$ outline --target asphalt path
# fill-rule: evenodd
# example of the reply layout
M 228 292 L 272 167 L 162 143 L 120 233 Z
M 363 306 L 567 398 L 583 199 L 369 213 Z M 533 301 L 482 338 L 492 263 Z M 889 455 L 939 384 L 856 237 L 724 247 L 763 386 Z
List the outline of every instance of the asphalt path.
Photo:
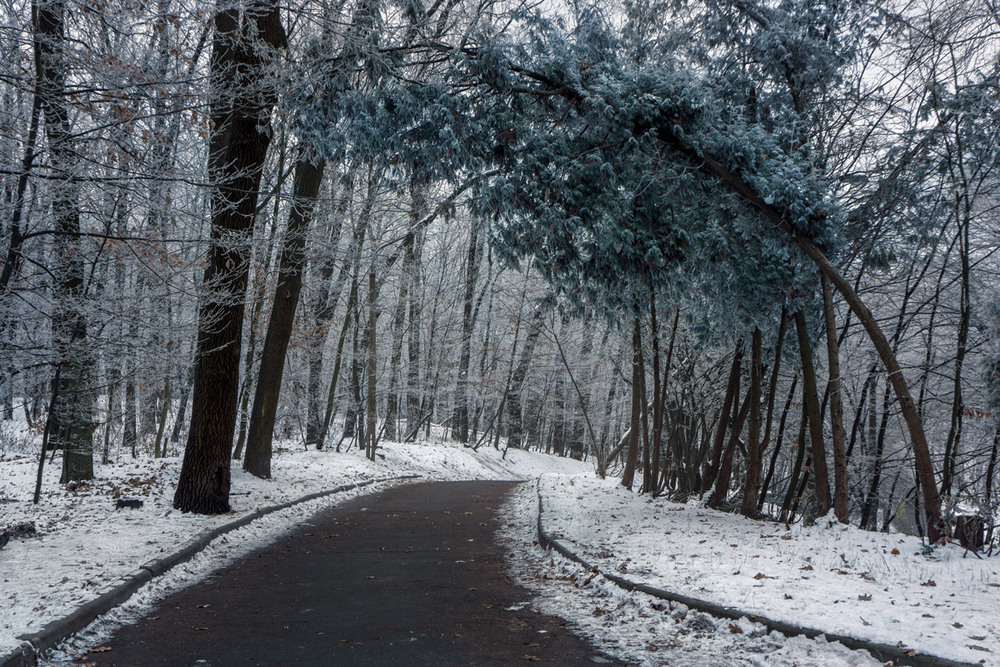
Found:
M 86 655 L 85 664 L 116 667 L 295 665 L 481 665 L 543 663 L 573 665 L 611 662 L 608 658 L 567 630 L 564 621 L 526 608 L 532 594 L 510 581 L 504 565 L 510 554 L 494 541 L 495 511 L 514 482 L 445 482 L 404 485 L 378 494 L 360 497 L 319 513 L 280 540 L 225 567 L 205 581 L 170 596 L 136 625 L 121 628 L 110 642 Z

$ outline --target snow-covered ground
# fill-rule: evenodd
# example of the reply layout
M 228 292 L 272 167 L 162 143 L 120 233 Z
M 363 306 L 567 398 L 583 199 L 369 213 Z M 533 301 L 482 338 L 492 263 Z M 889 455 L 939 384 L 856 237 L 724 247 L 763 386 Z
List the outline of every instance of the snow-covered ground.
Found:
M 175 550 L 201 531 L 232 521 L 247 513 L 351 482 L 415 473 L 426 479 L 540 479 L 547 530 L 592 563 L 659 588 L 826 631 L 905 646 L 956 660 L 1000 665 L 1000 558 L 980 559 L 953 545 L 926 553 L 918 539 L 871 533 L 824 522 L 812 527 L 784 527 L 629 493 L 612 480 L 596 480 L 589 464 L 511 449 L 505 459 L 493 448 L 471 449 L 441 442 L 408 444 L 385 443 L 385 459 L 371 463 L 356 450 L 340 453 L 277 448 L 271 480 L 258 480 L 233 465 L 233 513 L 212 517 L 185 515 L 170 508 L 180 458 L 123 460 L 97 467 L 97 480 L 70 490 L 58 483 L 58 461 L 46 468 L 41 504 L 31 504 L 37 457 L 0 451 L 0 528 L 33 521 L 39 536 L 13 540 L 0 551 L 0 657 L 18 645 L 17 637 L 63 616 L 141 564 Z M 563 617 L 612 656 L 634 664 L 783 666 L 820 664 L 858 667 L 878 664 L 869 655 L 820 640 L 782 637 L 746 620 L 730 622 L 619 589 L 558 556 L 546 556 L 535 543 L 535 485 L 525 486 L 507 503 L 503 536 L 510 549 L 512 574 L 537 595 L 524 603 Z M 370 487 L 295 505 L 221 537 L 198 556 L 145 586 L 138 594 L 48 657 L 67 665 L 77 653 L 104 640 L 115 625 L 149 612 L 156 600 L 272 540 L 321 509 L 377 487 Z M 141 509 L 114 509 L 118 497 L 143 499 Z
M 700 507 L 696 502 L 681 504 L 640 496 L 623 489 L 614 479 L 600 480 L 590 474 L 577 476 L 543 476 L 540 482 L 546 530 L 589 562 L 637 582 L 833 634 L 848 635 L 885 644 L 906 646 L 924 653 L 972 663 L 1000 664 L 1000 558 L 979 558 L 955 544 L 925 550 L 919 539 L 902 535 L 866 532 L 824 520 L 813 526 L 785 526 L 754 521 Z M 616 594 L 603 606 L 613 608 L 629 595 Z M 642 619 L 646 624 L 664 623 L 665 613 L 651 614 L 657 620 Z M 563 564 L 562 569 L 582 577 L 578 566 Z
M 504 507 L 505 522 L 500 536 L 509 549 L 510 569 L 516 581 L 534 593 L 533 599 L 522 601 L 544 613 L 564 617 L 575 633 L 589 638 L 596 647 L 622 663 L 647 666 L 694 667 L 876 667 L 882 664 L 865 651 L 852 651 L 837 643 L 769 633 L 764 626 L 744 619 L 737 621 L 724 620 L 640 593 L 627 592 L 582 567 L 555 554 L 547 555 L 537 547 L 535 522 L 537 499 L 534 485 L 524 485 L 515 492 Z
M 32 504 L 38 457 L 7 452 L 0 460 L 0 530 L 31 521 L 39 536 L 13 540 L 0 551 L 0 656 L 6 655 L 20 643 L 17 636 L 36 630 L 97 596 L 97 591 L 146 563 L 178 549 L 199 532 L 227 523 L 251 512 L 348 483 L 383 477 L 419 474 L 425 479 L 527 479 L 547 471 L 582 472 L 591 469 L 587 463 L 511 449 L 504 460 L 500 452 L 486 446 L 475 452 L 459 445 L 419 443 L 413 444 L 384 443 L 384 458 L 371 463 L 357 449 L 342 453 L 277 447 L 272 466 L 272 480 L 262 480 L 244 473 L 237 462 L 233 467 L 231 514 L 215 516 L 186 515 L 171 508 L 172 494 L 181 463 L 178 457 L 154 460 L 123 458 L 108 465 L 97 465 L 95 481 L 76 485 L 73 491 L 58 483 L 59 460 L 46 467 L 40 504 Z M 322 508 L 377 488 L 369 488 L 322 498 L 277 513 L 221 538 L 212 553 L 183 566 L 155 588 L 162 592 L 205 575 L 229 559 L 275 539 L 287 529 Z M 117 497 L 141 499 L 144 505 L 138 509 L 114 509 Z

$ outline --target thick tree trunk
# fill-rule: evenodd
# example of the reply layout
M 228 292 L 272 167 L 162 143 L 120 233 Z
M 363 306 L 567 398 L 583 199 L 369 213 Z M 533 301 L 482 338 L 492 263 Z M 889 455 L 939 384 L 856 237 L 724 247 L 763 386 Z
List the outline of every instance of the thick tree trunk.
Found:
M 273 432 L 287 349 L 291 335 L 302 284 L 302 276 L 306 262 L 305 244 L 308 229 L 323 176 L 324 162 L 302 151 L 296 164 L 293 200 L 280 254 L 278 279 L 264 342 L 260 367 L 247 438 L 244 470 L 260 478 L 270 478 L 270 467 Z
M 239 10 L 225 6 L 216 13 L 211 71 L 213 128 L 209 148 L 209 168 L 212 180 L 212 224 L 211 243 L 203 283 L 205 290 L 199 310 L 199 324 L 190 427 L 183 463 L 174 498 L 174 508 L 208 515 L 229 511 L 231 449 L 236 422 L 241 342 L 248 274 L 248 235 L 252 232 L 262 170 L 271 136 L 269 120 L 276 99 L 265 70 L 274 49 L 285 47 L 286 40 L 277 5 L 258 2 L 249 5 L 241 18 Z M 255 24 L 248 29 L 240 29 L 241 20 Z
M 49 415 L 49 448 L 63 450 L 62 483 L 93 478 L 93 432 L 92 351 L 87 343 L 87 323 L 82 304 L 85 291 L 83 256 L 78 235 L 80 231 L 78 159 L 70 124 L 66 93 L 68 63 L 66 55 L 65 20 L 67 9 L 62 0 L 37 2 L 33 5 L 35 22 L 35 62 L 40 106 L 44 116 L 52 169 L 60 180 L 52 189 L 51 211 L 54 228 L 59 232 L 54 238 L 55 267 L 53 274 L 54 311 L 52 315 L 52 333 L 58 368 Z

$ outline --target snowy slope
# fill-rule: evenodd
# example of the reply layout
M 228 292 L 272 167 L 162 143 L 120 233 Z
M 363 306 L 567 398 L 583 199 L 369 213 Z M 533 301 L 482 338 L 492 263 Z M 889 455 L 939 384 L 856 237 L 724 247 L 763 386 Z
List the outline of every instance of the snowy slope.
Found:
M 541 482 L 546 530 L 602 569 L 620 572 L 631 580 L 833 634 L 843 634 L 887 644 L 901 645 L 950 659 L 991 664 L 1000 663 L 1000 558 L 979 558 L 954 544 L 926 551 L 916 537 L 867 532 L 824 520 L 811 527 L 780 525 L 753 521 L 700 507 L 697 503 L 679 504 L 632 494 L 612 479 L 599 481 L 592 474 L 573 477 L 545 476 Z

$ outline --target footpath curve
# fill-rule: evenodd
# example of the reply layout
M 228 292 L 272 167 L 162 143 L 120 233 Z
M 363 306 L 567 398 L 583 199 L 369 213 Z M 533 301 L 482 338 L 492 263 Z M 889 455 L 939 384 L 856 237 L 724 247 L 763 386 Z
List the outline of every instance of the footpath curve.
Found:
M 718 617 L 734 620 L 745 618 L 763 625 L 770 631 L 776 631 L 787 636 L 801 635 L 810 638 L 824 637 L 830 641 L 836 641 L 853 650 L 865 650 L 884 663 L 890 661 L 896 664 L 917 667 L 979 667 L 976 663 L 960 662 L 932 655 L 922 654 L 910 648 L 879 643 L 848 636 L 828 633 L 814 628 L 804 627 L 735 608 L 694 598 L 627 579 L 590 563 L 545 531 L 542 520 L 543 506 L 540 482 L 536 479 L 536 492 L 538 501 L 537 526 L 537 537 L 539 545 L 545 550 L 553 550 L 591 572 L 596 573 L 624 590 L 632 592 L 637 591 L 668 602 L 680 603 L 690 608 Z
M 0 656 L 0 667 L 35 667 L 38 663 L 38 654 L 54 646 L 61 641 L 84 628 L 97 618 L 124 602 L 144 585 L 153 579 L 188 561 L 208 546 L 215 539 L 268 515 L 308 501 L 380 483 L 413 479 L 421 477 L 417 474 L 379 478 L 338 486 L 328 490 L 310 493 L 296 499 L 257 510 L 230 522 L 198 533 L 190 542 L 167 556 L 150 560 L 114 582 L 104 587 L 97 597 L 83 604 L 64 617 L 51 621 L 38 631 L 19 636 L 22 642 L 18 648 L 4 656 Z

